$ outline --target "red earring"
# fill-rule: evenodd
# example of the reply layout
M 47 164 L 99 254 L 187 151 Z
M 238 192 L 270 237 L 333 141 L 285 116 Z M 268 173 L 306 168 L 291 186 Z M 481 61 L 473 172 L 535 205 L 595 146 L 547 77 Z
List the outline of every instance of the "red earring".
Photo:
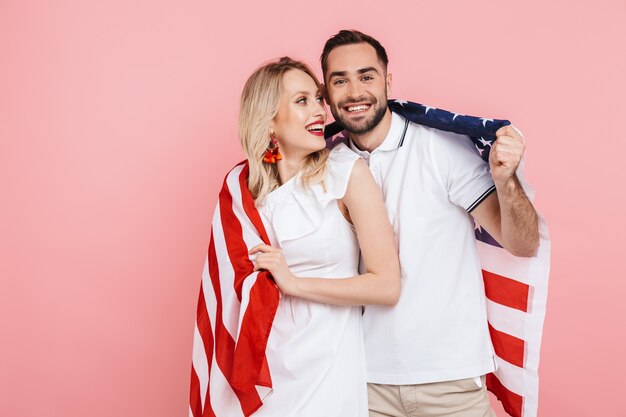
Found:
M 279 151 L 279 147 L 273 132 L 270 135 L 270 144 L 267 148 L 264 155 L 263 160 L 266 163 L 272 164 L 276 164 L 278 160 L 282 160 L 282 156 Z

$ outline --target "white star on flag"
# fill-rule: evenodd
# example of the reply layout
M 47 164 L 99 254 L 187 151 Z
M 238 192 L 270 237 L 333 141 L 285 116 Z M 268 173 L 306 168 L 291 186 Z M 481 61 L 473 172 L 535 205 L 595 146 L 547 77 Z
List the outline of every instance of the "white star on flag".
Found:
M 425 110 L 425 114 L 427 114 L 429 110 L 437 110 L 436 108 L 425 105 L 421 105 L 427 110 Z
M 483 146 L 491 146 L 491 143 L 488 141 L 484 140 L 484 138 L 482 137 L 480 137 L 479 142 L 482 143 Z
M 454 113 L 453 120 L 452 118 L 453 122 L 457 117 L 462 116 L 466 116 L 463 114 Z
M 408 101 L 406 101 L 397 99 L 394 101 L 404 107 L 404 104 L 408 103 Z
M 483 121 L 483 126 L 486 126 L 486 124 L 489 120 L 489 122 L 494 122 L 494 120 L 493 119 L 481 118 L 479 119 Z

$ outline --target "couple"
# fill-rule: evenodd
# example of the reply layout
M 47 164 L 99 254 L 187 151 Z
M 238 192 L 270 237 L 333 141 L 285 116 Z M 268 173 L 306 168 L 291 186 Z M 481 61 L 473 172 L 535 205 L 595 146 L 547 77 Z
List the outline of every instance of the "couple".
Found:
M 487 165 L 465 137 L 417 125 L 390 111 L 386 103 L 391 84 L 386 51 L 374 38 L 357 31 L 342 30 L 326 42 L 321 58 L 325 88 L 305 64 L 285 58 L 261 67 L 247 81 L 242 96 L 238 133 L 248 159 L 241 176 L 260 217 L 264 243 L 251 245 L 249 236 L 245 238 L 254 270 L 270 272 L 281 294 L 268 328 L 258 325 L 258 333 L 266 333 L 259 378 L 249 394 L 234 381 L 246 362 L 228 363 L 226 349 L 235 357 L 240 347 L 225 339 L 218 298 L 216 312 L 205 314 L 213 334 L 196 338 L 207 353 L 206 367 L 220 367 L 219 376 L 202 379 L 192 372 L 191 416 L 355 416 L 414 416 L 494 416 L 485 388 L 485 375 L 495 370 L 494 349 L 490 340 L 481 272 L 475 243 L 473 219 L 515 256 L 533 257 L 539 245 L 538 216 L 514 175 L 525 150 L 522 136 L 511 126 L 500 128 Z M 323 134 L 326 121 L 325 98 L 337 122 L 345 129 L 345 142 L 327 150 Z M 234 241 L 224 231 L 225 249 L 233 260 Z M 231 224 L 228 209 L 220 206 L 221 222 Z M 240 336 L 248 315 L 234 319 L 242 328 L 231 332 Z M 245 297 L 238 296 L 240 303 L 254 303 L 254 291 Z M 253 219 L 255 215 L 243 196 L 243 209 Z M 231 191 L 221 191 L 220 200 L 232 201 Z M 215 287 L 229 285 L 211 278 Z M 262 298 L 258 303 L 269 305 L 274 301 Z M 208 260 L 215 250 L 212 237 Z M 255 285 L 267 278 L 258 274 Z M 240 268 L 233 262 L 235 276 Z M 221 349 L 217 339 L 226 340 Z

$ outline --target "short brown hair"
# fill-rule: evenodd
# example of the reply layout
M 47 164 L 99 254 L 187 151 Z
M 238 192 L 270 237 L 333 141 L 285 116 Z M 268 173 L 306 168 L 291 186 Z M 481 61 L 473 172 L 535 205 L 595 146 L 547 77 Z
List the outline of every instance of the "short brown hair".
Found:
M 320 59 L 324 77 L 326 76 L 327 66 L 327 58 L 331 51 L 337 47 L 352 44 L 366 43 L 370 45 L 375 49 L 377 56 L 385 71 L 387 70 L 388 60 L 387 54 L 385 48 L 374 38 L 359 31 L 353 30 L 341 30 L 335 35 L 328 39 L 324 46 L 324 48 Z

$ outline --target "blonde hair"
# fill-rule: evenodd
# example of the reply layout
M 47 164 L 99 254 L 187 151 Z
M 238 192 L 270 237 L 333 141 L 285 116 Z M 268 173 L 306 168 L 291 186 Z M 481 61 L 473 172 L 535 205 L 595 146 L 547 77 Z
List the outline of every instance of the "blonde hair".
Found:
M 238 126 L 240 141 L 249 163 L 248 187 L 257 205 L 261 203 L 264 197 L 272 191 L 280 186 L 277 165 L 263 162 L 263 157 L 270 141 L 270 124 L 277 114 L 283 89 L 282 82 L 284 74 L 291 70 L 301 70 L 310 76 L 322 91 L 322 86 L 308 65 L 288 57 L 284 57 L 260 67 L 249 77 L 242 92 Z M 326 148 L 308 155 L 302 163 L 301 172 L 301 179 L 304 186 L 317 182 L 323 185 L 323 181 L 329 152 Z

